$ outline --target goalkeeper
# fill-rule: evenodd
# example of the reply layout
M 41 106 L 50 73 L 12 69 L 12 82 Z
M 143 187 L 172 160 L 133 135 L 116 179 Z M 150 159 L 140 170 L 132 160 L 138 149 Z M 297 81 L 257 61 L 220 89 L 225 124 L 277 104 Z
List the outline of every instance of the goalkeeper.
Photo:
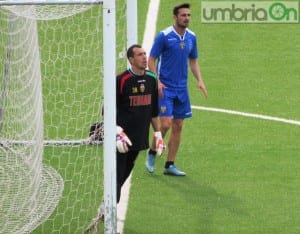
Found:
M 157 154 L 162 154 L 165 147 L 159 130 L 158 107 L 158 82 L 155 74 L 147 70 L 147 58 L 145 50 L 139 45 L 136 44 L 127 49 L 127 57 L 131 67 L 118 75 L 117 76 L 116 86 L 117 124 L 117 175 L 117 202 L 119 202 L 121 193 L 121 188 L 133 169 L 135 161 L 140 151 L 149 148 L 149 136 L 150 124 L 152 125 L 154 132 L 154 142 L 156 142 L 156 146 Z

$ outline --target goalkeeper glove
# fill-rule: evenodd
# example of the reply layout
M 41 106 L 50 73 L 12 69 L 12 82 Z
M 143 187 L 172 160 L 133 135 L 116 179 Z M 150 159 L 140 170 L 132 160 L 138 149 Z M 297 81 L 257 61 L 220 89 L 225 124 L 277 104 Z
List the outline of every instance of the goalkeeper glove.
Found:
M 116 145 L 118 152 L 123 153 L 125 153 L 129 151 L 128 146 L 132 146 L 132 143 L 128 137 L 123 130 L 123 128 L 119 126 L 117 126 L 116 144 Z
M 154 136 L 153 136 L 154 138 L 156 150 L 158 156 L 161 156 L 164 151 L 166 148 L 166 147 L 163 140 L 162 135 L 160 131 L 156 131 L 158 132 L 154 132 Z

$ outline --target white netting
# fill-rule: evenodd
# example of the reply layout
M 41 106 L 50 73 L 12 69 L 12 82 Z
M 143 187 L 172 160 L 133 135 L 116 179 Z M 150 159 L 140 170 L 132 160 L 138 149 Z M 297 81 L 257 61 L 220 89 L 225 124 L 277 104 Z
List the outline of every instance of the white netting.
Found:
M 57 5 L 18 5 L 14 6 L 5 6 L 3 7 L 10 11 L 19 16 L 20 16 L 31 19 L 44 20 L 58 19 L 68 17 L 85 11 L 91 8 L 93 6 L 91 5 L 62 5 L 58 7 Z
M 1 197 L 0 201 L 1 207 L 0 233 L 30 233 L 35 227 L 46 219 L 53 212 L 53 208 L 57 205 L 59 197 L 61 196 L 63 188 L 63 181 L 60 175 L 55 170 L 43 164 L 39 172 L 34 171 L 34 167 L 25 161 L 26 155 L 23 154 L 21 149 L 15 151 L 11 148 L 0 147 L 0 185 Z
M 4 6 L 0 7 L 0 72 L 1 76 L 0 103 L 0 233 L 82 233 L 96 213 L 103 196 L 103 170 L 102 145 L 87 144 L 90 125 L 101 120 L 103 47 L 102 34 L 102 4 L 95 5 L 44 5 Z M 126 47 L 126 6 L 123 0 L 117 0 L 117 54 L 123 54 Z M 126 66 L 126 59 L 120 56 L 117 60 L 117 70 L 121 72 Z M 40 223 L 44 224 L 34 230 Z
M 40 69 L 40 58 L 38 42 L 37 21 L 18 17 L 7 12 L 1 11 L 1 61 L 3 65 L 1 118 L 1 139 L 31 141 L 33 144 L 6 145 L 2 144 L 0 148 L 1 174 L 0 194 L 1 198 L 1 221 L 0 233 L 28 233 L 40 223 L 44 219 L 49 216 L 57 204 L 62 193 L 63 187 L 62 178 L 53 170 L 49 170 L 52 176 L 45 176 L 45 169 L 42 164 L 43 150 L 43 120 L 42 89 Z M 46 194 L 44 191 L 47 187 L 51 188 Z M 47 205 L 44 200 L 47 196 Z M 45 206 L 45 210 L 39 208 Z M 54 180 L 49 178 L 57 178 Z

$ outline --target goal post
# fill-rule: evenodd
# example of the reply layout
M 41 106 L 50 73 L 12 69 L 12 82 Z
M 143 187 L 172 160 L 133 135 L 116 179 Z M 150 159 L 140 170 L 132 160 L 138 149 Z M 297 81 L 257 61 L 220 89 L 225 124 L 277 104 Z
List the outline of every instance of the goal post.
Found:
M 116 6 L 115 1 L 106 1 L 103 5 L 103 12 L 104 58 L 103 64 L 104 70 L 104 140 L 104 205 L 105 217 L 104 215 L 105 227 L 105 233 L 109 234 L 113 234 L 117 232 L 117 217 L 116 194 L 116 141 L 115 143 L 116 135 L 116 81 L 115 77 L 116 65 L 115 59 L 116 55 L 116 39 L 115 32 L 116 28 L 115 24 L 116 20 L 115 8 Z
M 116 160 L 112 160 L 112 155 L 116 155 L 115 131 L 111 131 L 111 129 L 115 130 L 116 116 L 116 110 L 115 106 L 116 102 L 116 82 L 115 78 L 116 74 L 112 71 L 116 70 L 115 58 L 116 56 L 116 44 L 117 44 L 115 35 L 116 25 L 115 9 L 116 5 L 114 1 L 103 1 L 103 12 L 104 42 L 104 98 L 104 139 L 106 139 L 104 142 L 104 191 L 105 213 L 105 233 L 110 233 L 112 234 L 117 232 L 117 218 L 116 195 Z M 123 55 L 126 59 L 125 53 L 127 47 L 137 42 L 137 0 L 126 0 L 126 11 L 127 43 Z M 129 66 L 128 62 L 126 66 Z
M 115 74 L 127 67 L 126 48 L 137 41 L 137 0 L 5 0 L 0 2 L 0 74 L 2 74 L 0 85 L 0 198 L 0 233 L 82 233 L 95 215 L 103 198 L 105 202 L 105 216 L 104 229 L 105 233 L 117 233 L 115 138 L 116 112 L 115 103 Z M 88 134 L 90 126 L 101 118 L 102 106 L 104 110 L 104 144 L 90 144 Z

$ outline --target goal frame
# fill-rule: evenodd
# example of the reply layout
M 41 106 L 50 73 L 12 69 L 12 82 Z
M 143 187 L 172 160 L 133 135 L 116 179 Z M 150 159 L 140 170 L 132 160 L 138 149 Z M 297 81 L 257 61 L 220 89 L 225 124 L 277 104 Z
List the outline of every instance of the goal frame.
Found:
M 104 164 L 104 195 L 105 211 L 104 232 L 107 234 L 113 234 L 117 233 L 117 215 L 116 192 L 116 157 L 112 157 L 112 155 L 116 155 L 116 130 L 116 79 L 116 22 L 116 0 L 11 0 L 9 1 L 5 0 L 0 2 L 0 6 L 27 5 L 58 5 L 99 4 L 103 4 L 103 86 L 104 101 L 103 105 L 104 111 L 104 137 L 105 141 L 103 142 Z M 137 34 L 137 0 L 126 0 L 127 42 L 127 48 L 138 41 Z

